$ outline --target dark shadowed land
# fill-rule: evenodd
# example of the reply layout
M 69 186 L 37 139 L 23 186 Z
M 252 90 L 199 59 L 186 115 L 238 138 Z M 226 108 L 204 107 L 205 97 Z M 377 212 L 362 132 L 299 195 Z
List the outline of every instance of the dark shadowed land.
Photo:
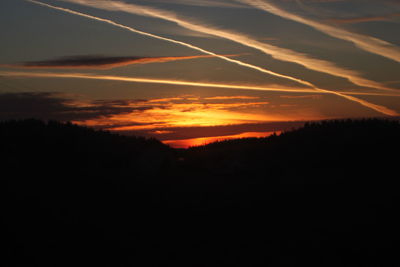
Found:
M 371 119 L 334 121 L 308 124 L 303 128 L 267 138 L 234 140 L 183 150 L 174 150 L 156 140 L 115 135 L 73 125 L 33 120 L 0 122 L 2 213 L 2 241 L 6 246 L 8 266 L 236 266 L 394 266 L 397 262 L 399 234 L 399 180 L 398 153 L 400 149 L 400 123 L 395 121 Z

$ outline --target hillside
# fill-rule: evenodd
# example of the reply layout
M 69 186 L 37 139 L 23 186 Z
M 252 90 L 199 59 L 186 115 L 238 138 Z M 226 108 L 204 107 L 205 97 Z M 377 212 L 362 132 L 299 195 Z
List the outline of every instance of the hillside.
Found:
M 390 266 L 397 254 L 395 247 L 399 238 L 397 211 L 399 206 L 397 153 L 400 149 L 400 124 L 395 121 L 372 119 L 358 120 L 327 121 L 307 124 L 304 128 L 265 138 L 243 139 L 220 142 L 184 150 L 174 150 L 153 139 L 121 136 L 70 124 L 32 120 L 0 122 L 0 135 L 3 202 L 5 206 L 2 212 L 4 239 L 11 266 L 69 266 L 74 264 L 116 266 L 259 266 L 263 265 L 284 266 Z

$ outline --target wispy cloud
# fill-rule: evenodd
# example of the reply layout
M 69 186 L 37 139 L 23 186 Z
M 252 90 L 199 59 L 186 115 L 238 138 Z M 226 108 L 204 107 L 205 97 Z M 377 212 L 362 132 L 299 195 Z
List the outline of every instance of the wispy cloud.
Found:
M 286 111 L 286 116 L 281 110 L 272 114 L 255 114 L 248 111 L 257 106 L 266 108 L 270 106 L 269 102 L 244 95 L 241 99 L 234 99 L 227 96 L 211 97 L 194 97 L 180 96 L 172 98 L 140 100 L 136 99 L 110 100 L 87 100 L 71 95 L 55 93 L 39 93 L 12 93 L 0 94 L 0 120 L 29 118 L 33 117 L 46 120 L 72 121 L 77 124 L 118 132 L 122 134 L 155 137 L 173 145 L 185 144 L 192 145 L 198 142 L 209 141 L 210 139 L 198 139 L 196 138 L 212 137 L 220 140 L 229 138 L 252 137 L 266 136 L 269 132 L 286 130 L 303 125 L 305 120 L 317 120 L 325 118 L 317 113 L 297 108 L 295 114 L 291 111 L 290 106 Z M 175 142 L 171 140 L 182 140 Z
M 219 140 L 237 137 L 264 136 L 264 133 L 255 133 L 258 131 L 287 128 L 291 126 L 302 124 L 302 122 L 246 123 L 241 122 L 258 121 L 264 118 L 250 114 L 246 115 L 238 112 L 241 108 L 256 105 L 269 105 L 263 101 L 244 103 L 240 102 L 224 103 L 226 102 L 210 103 L 204 98 L 198 103 L 193 103 L 186 97 L 178 97 L 173 100 L 163 101 L 167 99 L 138 100 L 134 99 L 112 100 L 87 100 L 77 99 L 73 96 L 59 93 L 35 92 L 31 93 L 10 93 L 0 94 L 0 120 L 35 118 L 46 120 L 71 121 L 77 124 L 117 132 L 128 135 L 155 137 L 167 143 L 176 147 L 183 143 L 192 145 L 199 141 L 198 137 L 220 136 Z M 206 118 L 200 113 L 210 113 L 219 116 Z M 203 126 L 190 123 L 201 122 Z M 189 138 L 196 138 L 196 140 L 186 140 Z M 180 141 L 177 139 L 187 139 Z
M 37 61 L 20 63 L 16 64 L 0 65 L 0 67 L 22 68 L 35 69 L 109 69 L 131 65 L 136 64 L 161 63 L 174 61 L 185 60 L 215 57 L 211 55 L 199 55 L 197 56 L 190 56 L 168 57 L 118 57 L 96 56 L 80 56 L 64 57 L 56 59 L 41 61 Z
M 173 100 L 165 101 L 165 99 L 141 100 L 81 100 L 65 94 L 51 93 L 8 93 L 0 95 L 0 120 L 12 119 L 35 118 L 49 120 L 72 121 L 79 124 L 91 126 L 98 128 L 116 129 L 151 129 L 162 126 L 167 127 L 205 125 L 219 125 L 266 120 L 268 116 L 257 114 L 243 114 L 242 109 L 270 104 L 265 101 L 255 100 L 248 102 L 237 101 L 233 102 L 212 102 L 205 100 L 200 101 L 182 100 L 187 98 L 177 98 Z
M 148 10 L 147 7 L 131 5 L 121 2 L 107 2 L 98 0 L 94 7 L 111 5 L 110 10 L 119 10 L 141 15 L 145 14 L 173 21 L 184 27 L 198 31 L 207 33 L 225 38 L 263 51 L 271 55 L 276 58 L 286 61 L 295 62 L 304 66 L 314 67 L 314 69 L 323 69 L 324 65 L 318 64 L 315 67 L 314 63 L 322 63 L 326 61 L 313 59 L 290 50 L 275 47 L 271 45 L 264 44 L 248 38 L 244 36 L 215 29 L 201 25 L 197 25 L 177 19 L 173 14 L 172 18 L 170 13 L 162 12 L 152 9 Z M 304 80 L 290 76 L 281 74 L 247 63 L 216 54 L 191 44 L 137 30 L 131 27 L 117 23 L 111 20 L 101 18 L 64 8 L 51 5 L 34 0 L 25 0 L 33 3 L 72 14 L 103 22 L 110 24 L 117 27 L 125 29 L 131 32 L 181 45 L 201 52 L 206 54 L 215 56 L 226 61 L 271 75 L 293 81 L 310 87 L 320 92 L 329 93 L 349 100 L 386 115 L 393 116 L 399 115 L 398 113 L 385 107 L 368 102 L 364 100 L 337 92 L 319 88 L 313 84 Z M 367 82 L 371 87 L 375 87 L 381 89 L 391 90 L 372 81 L 366 80 L 362 78 L 350 76 L 349 80 L 363 83 Z M 325 67 L 332 70 L 336 69 L 335 65 L 328 63 Z M 67 0 L 73 2 L 85 3 L 87 0 Z M 339 69 L 341 73 L 344 70 Z M 348 74 L 342 74 L 348 77 Z M 371 86 L 371 83 L 377 86 Z M 301 59 L 305 60 L 302 63 Z
M 277 112 L 273 114 L 259 114 L 250 111 L 255 108 L 259 107 L 268 108 L 269 102 L 258 100 L 244 102 L 239 100 L 227 102 L 222 100 L 218 102 L 205 100 L 197 101 L 182 101 L 181 100 L 164 102 L 160 101 L 150 101 L 140 104 L 153 107 L 144 111 L 135 111 L 129 114 L 124 114 L 89 120 L 80 122 L 82 124 L 92 126 L 102 125 L 113 131 L 125 132 L 132 131 L 142 131 L 153 132 L 158 130 L 174 132 L 171 128 L 183 127 L 187 128 L 194 127 L 203 127 L 265 122 L 270 121 L 275 121 L 300 120 L 307 118 L 320 118 L 320 116 L 314 112 L 300 110 L 294 115 L 289 112 L 284 115 Z M 137 124 L 129 125 L 132 120 Z
M 396 46 L 383 40 L 373 37 L 351 32 L 346 30 L 329 25 L 306 18 L 282 9 L 267 0 L 235 0 L 235 1 L 253 6 L 253 7 L 284 18 L 290 20 L 312 27 L 314 29 L 336 38 L 347 41 L 352 42 L 354 45 L 363 50 L 395 61 L 400 62 L 400 49 Z
M 240 111 L 244 108 L 260 105 L 268 105 L 267 102 L 260 101 L 243 103 L 239 101 L 230 103 L 221 102 L 213 103 L 205 101 L 200 102 L 184 101 L 168 101 L 134 100 L 80 100 L 63 94 L 51 93 L 7 93 L 0 95 L 0 120 L 29 118 L 33 117 L 46 120 L 72 121 L 77 124 L 116 131 L 135 131 L 140 135 L 147 135 L 151 133 L 159 135 L 174 133 L 177 127 L 206 126 L 216 126 L 238 124 L 269 120 L 277 120 L 279 117 L 269 117 L 265 115 L 246 114 Z M 175 128 L 169 131 L 168 128 Z

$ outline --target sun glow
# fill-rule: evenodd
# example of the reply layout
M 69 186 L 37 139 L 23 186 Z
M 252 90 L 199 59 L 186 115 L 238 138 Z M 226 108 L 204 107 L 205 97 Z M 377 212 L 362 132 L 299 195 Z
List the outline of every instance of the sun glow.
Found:
M 268 105 L 268 102 L 256 102 L 254 103 L 223 103 L 213 104 L 207 103 L 169 104 L 143 111 L 135 112 L 128 114 L 121 114 L 99 121 L 86 121 L 85 124 L 100 125 L 98 124 L 121 125 L 127 124 L 128 126 L 114 127 L 109 130 L 122 131 L 151 129 L 159 127 L 167 128 L 176 127 L 215 126 L 272 121 L 278 121 L 287 120 L 287 117 L 262 114 L 254 114 L 250 112 L 240 111 L 240 109 L 253 108 L 259 106 Z M 135 121 L 138 125 L 128 125 L 131 121 Z
M 245 138 L 257 138 L 266 137 L 271 135 L 275 133 L 276 134 L 280 134 L 279 130 L 278 132 L 245 132 L 240 134 L 224 136 L 205 137 L 199 138 L 186 139 L 176 140 L 169 140 L 163 141 L 163 143 L 175 148 L 186 148 L 205 145 L 215 142 L 219 142 L 220 141 L 236 139 Z

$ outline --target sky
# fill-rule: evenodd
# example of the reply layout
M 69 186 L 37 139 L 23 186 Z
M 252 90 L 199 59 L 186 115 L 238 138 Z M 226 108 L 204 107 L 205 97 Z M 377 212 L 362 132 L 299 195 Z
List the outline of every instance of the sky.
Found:
M 265 136 L 297 127 L 310 120 L 381 117 L 399 117 L 400 110 L 400 1 L 394 0 L 138 0 L 0 0 L 0 120 L 30 118 L 58 120 L 126 134 L 154 137 L 174 147 L 186 147 L 223 139 Z

